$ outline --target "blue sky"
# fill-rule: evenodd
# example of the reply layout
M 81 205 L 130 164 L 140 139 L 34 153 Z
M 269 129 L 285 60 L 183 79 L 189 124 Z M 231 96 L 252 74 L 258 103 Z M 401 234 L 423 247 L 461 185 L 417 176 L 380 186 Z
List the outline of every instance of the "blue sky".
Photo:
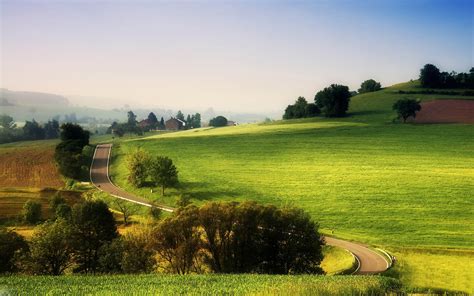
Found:
M 316 91 L 332 83 L 343 83 L 355 90 L 364 79 L 373 78 L 387 85 L 418 78 L 419 69 L 426 63 L 435 63 L 443 70 L 468 71 L 474 64 L 473 1 L 423 1 L 186 1 L 0 1 L 1 17 L 1 72 L 0 81 L 1 87 L 17 90 L 41 91 L 67 95 L 102 97 L 101 105 L 160 106 L 203 109 L 209 107 L 226 110 L 264 112 L 281 110 L 300 95 L 312 100 Z

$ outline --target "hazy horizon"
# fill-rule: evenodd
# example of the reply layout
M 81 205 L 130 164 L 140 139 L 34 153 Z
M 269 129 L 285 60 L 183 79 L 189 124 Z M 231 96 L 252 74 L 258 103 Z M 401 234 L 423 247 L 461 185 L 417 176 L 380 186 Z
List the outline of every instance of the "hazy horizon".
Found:
M 418 78 L 418 70 L 426 63 L 434 63 L 445 71 L 468 71 L 473 64 L 474 56 L 473 3 L 469 1 L 368 1 L 361 3 L 354 1 L 325 1 L 309 2 L 263 1 L 256 2 L 238 1 L 219 2 L 215 1 L 141 2 L 123 1 L 113 3 L 109 1 L 7 1 L 0 2 L 1 18 L 0 87 L 18 91 L 35 91 L 64 95 L 76 103 L 74 98 L 80 97 L 92 107 L 101 106 L 119 107 L 127 104 L 133 107 L 158 107 L 200 110 L 210 108 L 240 112 L 266 113 L 280 112 L 299 96 L 304 96 L 312 102 L 315 92 L 332 83 L 346 84 L 354 91 L 364 79 L 374 78 L 385 86 Z

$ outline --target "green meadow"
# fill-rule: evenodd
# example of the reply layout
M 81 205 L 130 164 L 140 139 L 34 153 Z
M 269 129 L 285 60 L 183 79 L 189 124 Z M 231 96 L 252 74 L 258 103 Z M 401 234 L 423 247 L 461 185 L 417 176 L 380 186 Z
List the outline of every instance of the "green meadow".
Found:
M 419 90 L 416 82 L 397 85 L 377 92 L 353 97 L 348 117 L 340 119 L 319 118 L 273 122 L 269 124 L 255 124 L 221 128 L 205 128 L 153 136 L 141 139 L 120 141 L 114 148 L 111 169 L 112 178 L 119 186 L 155 201 L 173 205 L 179 195 L 187 195 L 197 204 L 210 200 L 250 200 L 304 208 L 320 225 L 322 231 L 347 239 L 364 242 L 397 251 L 404 247 L 416 248 L 427 251 L 442 248 L 465 250 L 460 256 L 466 260 L 473 260 L 474 230 L 472 219 L 474 212 L 474 129 L 472 125 L 454 124 L 436 124 L 424 125 L 393 123 L 395 115 L 391 109 L 393 103 L 404 96 L 423 100 L 457 98 L 468 99 L 473 97 L 410 94 L 406 95 L 397 94 L 398 90 Z M 179 170 L 180 186 L 175 189 L 169 189 L 164 197 L 149 188 L 135 189 L 127 183 L 126 155 L 136 149 L 143 149 L 154 155 L 165 155 L 172 158 Z M 462 282 L 444 286 L 445 288 L 472 291 L 473 285 Z M 464 270 L 452 265 L 451 274 L 463 275 Z

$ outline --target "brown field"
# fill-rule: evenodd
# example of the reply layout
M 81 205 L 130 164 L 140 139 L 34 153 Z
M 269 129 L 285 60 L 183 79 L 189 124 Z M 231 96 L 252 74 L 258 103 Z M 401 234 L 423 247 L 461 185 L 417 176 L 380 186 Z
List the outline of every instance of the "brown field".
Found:
M 470 100 L 435 100 L 421 103 L 422 108 L 420 112 L 418 112 L 414 122 L 419 123 L 463 123 L 474 124 L 474 101 Z
M 64 182 L 54 162 L 54 145 L 41 145 L 43 146 L 23 147 L 0 147 L 0 188 L 15 187 L 43 188 L 48 187 L 58 188 L 63 186 Z
M 24 205 L 27 200 L 33 200 L 40 203 L 42 206 L 42 218 L 45 219 L 50 218 L 51 214 L 49 203 L 52 197 L 57 193 L 63 197 L 71 205 L 78 202 L 81 198 L 81 193 L 73 191 L 40 190 L 30 190 L 18 188 L 9 188 L 3 189 L 0 190 L 0 221 L 15 219 L 19 217 Z

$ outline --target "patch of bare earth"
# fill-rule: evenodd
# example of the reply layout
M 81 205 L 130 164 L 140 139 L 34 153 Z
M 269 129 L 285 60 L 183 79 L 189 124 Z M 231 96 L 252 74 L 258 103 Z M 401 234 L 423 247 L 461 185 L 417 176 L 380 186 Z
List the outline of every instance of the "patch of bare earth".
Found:
M 53 187 L 57 188 L 62 187 L 64 183 L 56 166 L 54 160 L 54 147 L 44 147 L 39 148 L 30 148 L 8 149 L 0 154 L 0 187 L 32 187 L 36 188 Z
M 418 112 L 414 121 L 416 123 L 461 123 L 474 124 L 474 100 L 435 100 L 420 103 L 422 108 L 420 112 Z

